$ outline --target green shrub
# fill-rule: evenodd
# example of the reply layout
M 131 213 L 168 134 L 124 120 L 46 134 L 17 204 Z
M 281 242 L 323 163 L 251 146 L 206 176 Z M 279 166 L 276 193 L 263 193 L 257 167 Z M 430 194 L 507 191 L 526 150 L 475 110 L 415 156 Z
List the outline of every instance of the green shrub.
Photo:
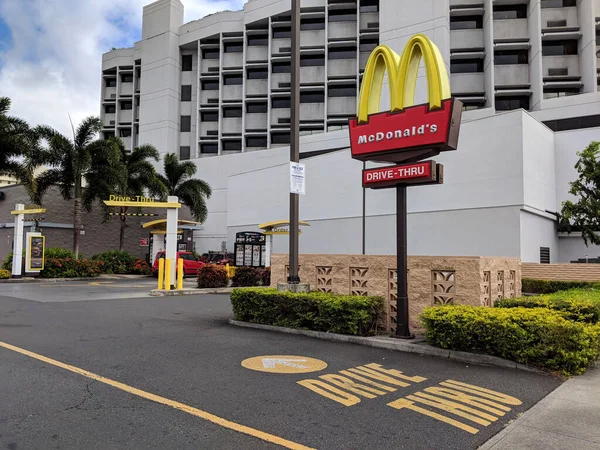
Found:
M 4 269 L 0 269 L 0 279 L 7 279 L 11 278 L 11 271 Z
M 366 336 L 376 334 L 376 325 L 383 306 L 383 299 L 379 297 L 368 297 L 328 294 L 315 292 L 299 294 L 279 292 L 275 289 L 256 288 L 234 289 L 231 298 L 235 320 L 286 327 L 344 334 Z
M 534 294 L 549 294 L 561 291 L 575 289 L 600 289 L 600 283 L 596 282 L 572 281 L 543 280 L 523 278 L 522 281 L 522 292 Z
M 149 265 L 145 260 L 141 259 L 137 259 L 130 267 L 127 272 L 128 274 L 143 275 L 150 275 L 152 271 L 151 272 L 151 267 Z
M 54 247 L 49 247 L 44 250 L 44 257 L 47 259 L 53 258 L 64 259 L 68 258 L 75 259 L 75 255 L 73 251 L 62 248 Z
M 260 285 L 261 275 L 261 270 L 257 268 L 251 267 L 246 267 L 242 266 L 236 268 L 235 273 L 232 279 L 232 286 L 237 287 L 251 287 Z
M 10 271 L 12 274 L 12 268 L 13 252 L 11 251 L 6 257 L 3 262 L 2 265 L 2 269 Z
M 566 318 L 573 321 L 596 324 L 600 321 L 600 291 L 592 290 L 571 290 L 569 291 L 562 291 L 552 294 L 512 299 L 506 299 L 496 302 L 495 306 L 501 308 L 513 308 L 517 307 L 532 308 L 546 308 L 558 311 Z
M 207 264 L 198 270 L 198 274 L 197 281 L 198 288 L 222 288 L 228 286 L 228 281 L 227 270 L 222 266 L 211 264 Z
M 138 259 L 134 256 L 124 251 L 112 250 L 95 254 L 97 255 L 92 256 L 92 260 L 104 262 L 104 269 L 106 274 L 131 274 L 134 266 Z
M 95 277 L 103 273 L 104 267 L 104 263 L 101 261 L 82 259 L 77 260 L 70 258 L 49 258 L 45 260 L 44 268 L 40 273 L 40 278 L 61 278 L 84 277 Z
M 495 356 L 560 372 L 566 375 L 581 374 L 600 357 L 600 326 L 574 322 L 563 317 L 560 312 L 539 308 L 489 308 L 465 306 L 428 307 L 420 317 L 426 329 L 426 339 L 430 344 L 446 349 L 479 353 Z
M 271 268 L 269 267 L 265 267 L 267 268 L 262 269 L 260 273 L 261 281 L 262 285 L 265 286 L 270 286 L 271 280 Z

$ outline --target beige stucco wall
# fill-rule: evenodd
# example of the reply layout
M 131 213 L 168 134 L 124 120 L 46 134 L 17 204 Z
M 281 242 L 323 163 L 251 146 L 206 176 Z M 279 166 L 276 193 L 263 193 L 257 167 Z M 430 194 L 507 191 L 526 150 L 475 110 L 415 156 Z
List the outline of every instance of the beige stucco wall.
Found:
M 477 257 L 440 257 L 408 256 L 408 277 L 409 309 L 411 329 L 417 333 L 423 331 L 418 317 L 426 306 L 446 304 L 464 304 L 478 306 L 491 306 L 497 299 L 521 296 L 521 264 L 518 259 Z M 383 297 L 385 302 L 384 313 L 379 324 L 383 332 L 393 332 L 395 328 L 396 304 L 396 256 L 360 255 L 315 255 L 299 255 L 299 275 L 302 281 L 311 284 L 311 289 L 316 291 L 358 295 L 375 295 Z M 271 272 L 271 282 L 273 287 L 286 281 L 288 272 L 288 255 L 278 254 L 272 257 Z

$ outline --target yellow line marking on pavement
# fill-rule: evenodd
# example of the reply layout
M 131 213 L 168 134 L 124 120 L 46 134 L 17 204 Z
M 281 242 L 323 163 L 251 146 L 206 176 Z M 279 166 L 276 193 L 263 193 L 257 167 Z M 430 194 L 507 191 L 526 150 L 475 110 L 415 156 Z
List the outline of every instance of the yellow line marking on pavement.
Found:
M 293 450 L 315 450 L 311 448 L 256 429 L 233 422 L 199 409 L 133 387 L 93 373 L 88 371 L 35 353 L 0 341 L 0 346 L 7 349 L 72 372 L 94 380 L 114 387 L 121 390 L 157 403 L 172 407 L 220 426 L 226 428 Z

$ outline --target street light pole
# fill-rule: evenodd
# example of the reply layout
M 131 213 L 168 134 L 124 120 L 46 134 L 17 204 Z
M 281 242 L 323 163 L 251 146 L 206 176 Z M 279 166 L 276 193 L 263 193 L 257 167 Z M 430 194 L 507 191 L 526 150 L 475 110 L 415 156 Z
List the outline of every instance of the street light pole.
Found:
M 300 75 L 300 0 L 291 0 L 291 101 L 290 107 L 291 111 L 290 120 L 290 161 L 299 163 L 299 115 L 300 93 L 299 89 Z M 288 284 L 298 284 L 300 281 L 298 274 L 299 232 L 299 194 L 290 193 L 289 259 L 289 269 Z

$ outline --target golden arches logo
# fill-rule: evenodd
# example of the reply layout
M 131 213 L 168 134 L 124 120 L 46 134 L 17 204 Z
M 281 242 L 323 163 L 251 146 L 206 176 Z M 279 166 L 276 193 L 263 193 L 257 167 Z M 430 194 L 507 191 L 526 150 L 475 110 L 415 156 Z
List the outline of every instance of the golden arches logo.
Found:
M 371 53 L 366 66 L 358 101 L 358 124 L 368 122 L 369 115 L 379 112 L 380 108 L 380 100 L 385 74 L 387 70 L 390 93 L 390 109 L 392 113 L 414 105 L 414 100 L 417 80 L 421 59 L 424 61 L 428 87 L 429 103 L 430 110 L 442 108 L 442 101 L 451 98 L 450 84 L 446 68 L 438 47 L 426 36 L 422 34 L 416 34 L 410 39 L 405 48 L 401 57 L 386 45 L 380 45 Z

